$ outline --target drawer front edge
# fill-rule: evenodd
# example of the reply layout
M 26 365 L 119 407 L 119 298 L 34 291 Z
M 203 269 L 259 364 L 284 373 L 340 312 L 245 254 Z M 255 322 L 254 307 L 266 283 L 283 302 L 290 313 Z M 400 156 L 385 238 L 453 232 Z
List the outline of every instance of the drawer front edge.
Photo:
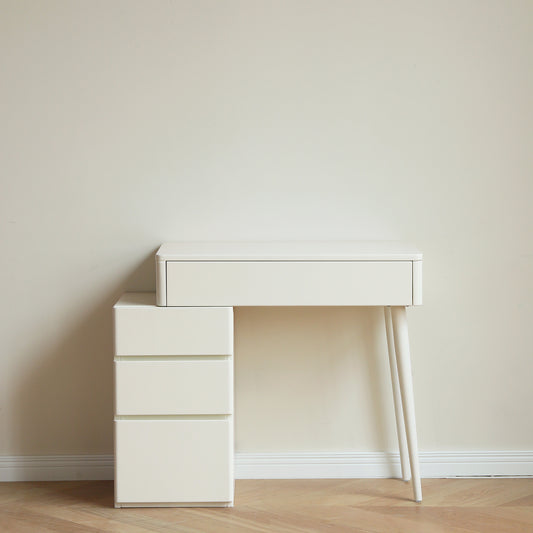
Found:
M 224 261 L 168 261 L 166 266 L 167 280 L 167 306 L 381 306 L 386 305 L 409 306 L 413 304 L 413 261 L 317 261 L 313 262 L 281 261 L 244 261 L 240 262 Z
M 229 307 L 167 307 L 145 306 L 146 307 L 114 308 L 115 330 L 115 352 L 117 356 L 154 356 L 233 355 L 233 309 Z
M 231 416 L 220 420 L 115 420 L 115 451 L 116 455 L 115 500 L 117 506 L 137 504 L 154 505 L 180 503 L 233 502 L 233 420 Z
M 119 360 L 115 362 L 116 415 L 228 415 L 233 413 L 233 365 L 232 356 L 220 360 L 152 361 Z

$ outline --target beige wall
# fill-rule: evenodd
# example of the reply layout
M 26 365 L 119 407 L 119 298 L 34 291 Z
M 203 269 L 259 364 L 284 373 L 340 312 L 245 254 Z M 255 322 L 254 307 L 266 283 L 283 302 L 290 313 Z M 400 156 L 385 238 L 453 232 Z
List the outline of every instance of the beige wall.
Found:
M 0 455 L 112 452 L 112 303 L 124 289 L 154 289 L 153 251 L 168 240 L 311 239 L 397 239 L 413 241 L 425 252 L 425 306 L 409 311 L 420 444 L 422 450 L 533 450 L 531 322 L 533 318 L 533 130 L 533 3 L 529 1 L 246 1 L 41 1 L 0 0 L 0 182 Z M 239 451 L 386 450 L 394 448 L 394 429 L 381 310 L 377 309 L 242 309 L 236 309 L 236 443 Z

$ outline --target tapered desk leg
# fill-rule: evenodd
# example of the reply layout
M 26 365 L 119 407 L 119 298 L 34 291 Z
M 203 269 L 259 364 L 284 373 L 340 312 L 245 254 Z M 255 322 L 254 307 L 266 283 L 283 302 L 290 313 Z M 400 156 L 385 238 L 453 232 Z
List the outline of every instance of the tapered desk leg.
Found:
M 400 389 L 405 422 L 410 463 L 414 495 L 414 499 L 418 502 L 422 501 L 422 494 L 420 478 L 415 413 L 413 387 L 407 322 L 406 311 L 405 307 L 391 307 L 391 311 L 395 346 Z
M 386 306 L 384 310 L 387 342 L 392 385 L 395 415 L 396 420 L 397 436 L 398 436 L 402 479 L 407 482 L 411 479 L 409 462 L 407 441 L 400 389 L 399 383 L 393 332 L 390 307 Z

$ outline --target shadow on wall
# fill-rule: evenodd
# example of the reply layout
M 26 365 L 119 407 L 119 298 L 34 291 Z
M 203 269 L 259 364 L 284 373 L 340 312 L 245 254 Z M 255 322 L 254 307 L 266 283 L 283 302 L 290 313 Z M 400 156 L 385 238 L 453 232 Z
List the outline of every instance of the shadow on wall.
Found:
M 236 451 L 375 451 L 396 449 L 391 392 L 382 308 L 338 307 L 321 308 L 297 307 L 235 308 Z M 40 355 L 38 363 L 29 366 L 13 398 L 11 447 L 20 455 L 107 454 L 113 451 L 113 305 L 124 290 L 152 290 L 155 280 L 154 249 L 137 267 L 85 313 L 58 343 L 50 346 L 33 346 Z
M 86 309 L 77 322 L 58 343 L 48 346 L 34 346 L 33 351 L 40 353 L 38 361 L 29 366 L 12 399 L 11 448 L 21 455 L 104 454 L 113 453 L 113 331 L 112 308 L 121 293 L 127 290 L 154 290 L 146 282 L 155 280 L 154 250 L 95 305 Z
M 372 451 L 396 449 L 391 387 L 382 308 L 346 307 L 265 307 L 261 308 L 235 308 L 235 324 L 236 450 L 244 452 L 350 451 Z

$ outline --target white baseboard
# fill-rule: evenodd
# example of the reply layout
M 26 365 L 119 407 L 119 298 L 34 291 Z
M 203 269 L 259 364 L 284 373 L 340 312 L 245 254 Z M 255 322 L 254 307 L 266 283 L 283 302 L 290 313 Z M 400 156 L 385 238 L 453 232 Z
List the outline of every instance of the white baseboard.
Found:
M 328 478 L 383 478 L 400 477 L 399 453 L 373 452 L 326 452 L 312 453 L 235 453 L 235 478 L 240 479 Z M 497 452 L 421 452 L 419 455 L 421 478 L 435 478 L 493 476 L 533 476 L 533 451 L 516 452 L 495 451 Z
M 0 482 L 11 481 L 49 481 L 72 480 L 98 480 L 114 478 L 114 458 L 112 454 L 104 455 L 71 455 L 37 456 L 0 456 Z
M 399 457 L 397 453 L 373 452 L 334 452 L 256 453 L 236 452 L 235 457 L 235 478 L 240 479 L 278 479 L 349 478 L 381 478 L 400 477 Z M 420 452 L 421 477 L 426 478 L 479 477 L 504 476 L 511 477 L 533 476 L 533 451 L 480 451 L 476 452 Z M 114 455 L 104 455 L 13 456 L 0 456 L 0 482 L 14 481 L 102 480 L 114 478 Z

